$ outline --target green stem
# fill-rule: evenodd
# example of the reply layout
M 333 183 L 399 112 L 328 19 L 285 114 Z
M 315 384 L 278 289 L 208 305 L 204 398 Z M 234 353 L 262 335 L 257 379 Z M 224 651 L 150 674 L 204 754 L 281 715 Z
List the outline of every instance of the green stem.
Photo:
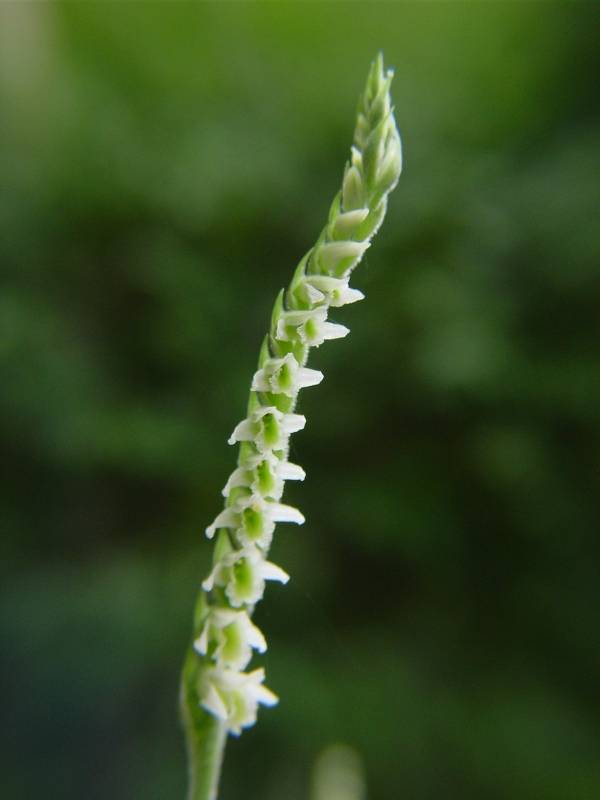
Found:
M 189 783 L 187 800 L 217 800 L 220 777 L 227 735 L 226 725 L 201 709 L 198 691 L 198 681 L 201 665 L 201 661 L 190 646 L 187 654 L 182 675 L 180 697 L 181 713 L 188 754 Z

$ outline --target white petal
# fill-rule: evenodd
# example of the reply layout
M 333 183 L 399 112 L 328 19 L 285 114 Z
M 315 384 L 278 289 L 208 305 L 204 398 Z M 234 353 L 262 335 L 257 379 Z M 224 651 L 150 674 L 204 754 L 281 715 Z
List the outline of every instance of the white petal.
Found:
M 221 628 L 225 627 L 236 621 L 239 616 L 239 612 L 226 608 L 214 607 L 211 611 L 212 622 L 216 627 Z
M 334 220 L 333 227 L 335 234 L 335 238 L 347 237 L 352 236 L 357 226 L 361 224 L 365 220 L 369 213 L 369 208 L 361 208 L 339 214 Z
M 240 675 L 240 677 L 247 688 L 250 687 L 255 688 L 261 684 L 264 680 L 265 676 L 265 670 L 263 667 L 259 667 L 251 671 L 251 672 Z
M 204 626 L 200 636 L 195 640 L 194 644 L 194 648 L 198 653 L 202 655 L 206 655 L 208 647 L 208 621 Z
M 306 474 L 302 467 L 299 466 L 290 462 L 281 462 L 278 471 L 280 477 L 284 480 L 305 480 Z
M 254 434 L 254 426 L 251 420 L 245 419 L 238 424 L 227 441 L 231 445 L 237 443 L 235 442 L 252 441 Z
M 271 562 L 266 561 L 261 564 L 261 572 L 264 579 L 267 580 L 276 581 L 285 584 L 289 581 L 289 576 L 283 569 Z
M 215 566 L 207 578 L 201 584 L 204 591 L 208 592 L 212 591 L 218 567 L 219 566 Z
M 329 340 L 343 338 L 351 331 L 345 326 L 340 324 L 329 322 L 325 322 L 322 324 L 321 331 L 322 335 L 325 340 Z
M 295 326 L 299 325 L 310 319 L 320 322 L 325 321 L 327 314 L 327 309 L 323 305 L 311 310 L 293 311 L 285 312 L 282 318 L 284 319 L 286 325 Z
M 338 242 L 330 242 L 323 245 L 319 248 L 319 255 L 320 261 L 325 269 L 332 269 L 336 267 L 338 263 L 347 258 L 360 258 L 369 246 L 369 242 L 342 241 Z
M 294 433 L 303 429 L 306 423 L 306 417 L 303 415 L 290 413 L 284 415 L 281 421 L 281 427 L 286 434 Z
M 246 630 L 247 640 L 251 647 L 260 653 L 264 653 L 267 649 L 267 644 L 264 636 L 261 630 L 255 625 L 251 621 L 247 614 L 245 614 L 247 621 L 246 626 L 245 624 Z
M 359 290 L 347 286 L 335 292 L 334 292 L 330 300 L 330 305 L 333 307 L 340 307 L 344 305 L 353 303 L 364 299 L 365 295 Z
M 217 529 L 227 527 L 237 527 L 238 523 L 237 515 L 235 513 L 230 507 L 222 511 L 216 518 L 211 525 L 208 526 L 205 531 L 207 538 L 212 539 Z
M 286 321 L 282 316 L 278 321 L 276 331 L 276 337 L 278 340 L 287 341 L 289 340 L 286 329 Z
M 304 285 L 306 294 L 308 301 L 311 305 L 321 302 L 325 299 L 325 295 L 320 291 L 309 283 L 305 281 Z
M 297 384 L 298 388 L 305 388 L 311 386 L 317 385 L 322 381 L 324 376 L 323 373 L 317 370 L 302 367 L 298 369 Z
M 278 696 L 266 687 L 261 685 L 257 687 L 254 694 L 257 701 L 262 705 L 269 707 L 276 705 L 279 701 Z
M 347 279 L 343 279 L 325 275 L 312 275 L 306 278 L 308 282 L 317 289 L 327 295 L 331 293 L 334 289 L 342 287 L 343 285 L 347 285 Z
M 252 391 L 266 392 L 272 390 L 265 369 L 260 369 L 254 374 L 251 386 Z
M 223 497 L 228 497 L 231 489 L 242 486 L 249 486 L 249 474 L 247 469 L 243 467 L 237 467 L 231 475 L 222 491 Z
M 223 721 L 227 720 L 228 714 L 227 708 L 224 703 L 220 695 L 212 684 L 210 683 L 201 703 L 202 707 L 219 719 Z
M 291 506 L 278 503 L 269 504 L 269 515 L 274 522 L 291 522 L 302 525 L 305 521 L 305 518 L 299 510 Z
M 242 690 L 247 696 L 252 697 L 255 701 L 267 706 L 273 706 L 280 700 L 273 692 L 263 685 L 265 676 L 265 672 L 263 668 L 259 668 L 242 676 L 245 680 Z

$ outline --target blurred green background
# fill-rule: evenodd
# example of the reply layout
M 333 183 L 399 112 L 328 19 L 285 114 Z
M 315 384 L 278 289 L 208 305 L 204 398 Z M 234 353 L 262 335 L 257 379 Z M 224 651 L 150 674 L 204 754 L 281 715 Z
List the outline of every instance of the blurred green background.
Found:
M 220 508 L 220 490 L 236 460 L 225 439 L 243 415 L 248 386 L 274 296 L 320 231 L 348 154 L 356 101 L 372 57 L 381 48 L 396 72 L 393 90 L 406 165 L 385 225 L 354 279 L 368 299 L 335 315 L 353 334 L 315 352 L 311 362 L 327 379 L 301 397 L 308 428 L 294 439 L 292 458 L 307 469 L 308 479 L 285 493 L 308 517 L 303 529 L 281 527 L 272 557 L 293 575 L 288 588 L 271 586 L 256 618 L 272 643 L 264 663 L 281 705 L 261 712 L 258 726 L 229 744 L 221 800 L 308 800 L 311 767 L 326 745 L 342 740 L 362 754 L 371 799 L 587 800 L 600 797 L 599 584 L 600 326 L 600 155 L 598 5 L 573 4 L 180 4 L 4 3 L 0 8 L 0 409 L 3 453 L 1 655 L 3 697 L 0 786 L 4 798 L 159 800 L 184 797 L 185 762 L 176 709 L 179 669 L 189 634 L 194 596 L 211 558 L 202 530 Z

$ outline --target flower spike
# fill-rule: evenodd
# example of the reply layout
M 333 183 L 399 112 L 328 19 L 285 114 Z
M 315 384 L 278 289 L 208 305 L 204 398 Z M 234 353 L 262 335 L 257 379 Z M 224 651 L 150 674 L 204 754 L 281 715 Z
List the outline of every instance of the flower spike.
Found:
M 401 148 L 389 94 L 392 72 L 384 70 L 381 55 L 373 63 L 359 106 L 352 148 L 343 175 L 341 188 L 331 204 L 328 220 L 314 247 L 302 258 L 287 289 L 279 294 L 252 382 L 247 416 L 234 428 L 228 443 L 240 445 L 238 463 L 223 489 L 225 506 L 205 532 L 216 541 L 212 570 L 203 582 L 195 622 L 195 634 L 184 673 L 184 708 L 191 742 L 211 717 L 235 736 L 255 722 L 259 705 L 273 706 L 278 698 L 263 685 L 264 669 L 244 672 L 254 651 L 261 653 L 268 647 L 264 635 L 251 620 L 255 604 L 262 598 L 267 580 L 284 584 L 290 579 L 285 570 L 266 559 L 277 522 L 304 523 L 304 517 L 298 510 L 281 502 L 286 480 L 304 480 L 304 469 L 288 461 L 289 437 L 305 427 L 305 417 L 293 412 L 301 389 L 319 384 L 324 374 L 305 365 L 311 348 L 348 335 L 348 327 L 328 320 L 329 310 L 362 300 L 364 293 L 349 286 L 350 275 L 368 248 L 386 213 L 388 193 L 396 186 L 401 168 Z

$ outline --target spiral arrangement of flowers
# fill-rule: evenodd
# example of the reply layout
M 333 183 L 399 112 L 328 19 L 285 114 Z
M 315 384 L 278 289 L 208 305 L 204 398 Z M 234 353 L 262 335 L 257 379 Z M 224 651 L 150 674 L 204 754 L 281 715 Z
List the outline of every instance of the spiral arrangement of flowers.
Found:
M 373 63 L 359 105 L 350 159 L 345 168 L 342 187 L 332 202 L 327 223 L 317 241 L 300 262 L 287 289 L 281 291 L 275 303 L 270 328 L 261 348 L 258 367 L 253 377 L 246 417 L 235 428 L 228 443 L 240 445 L 238 463 L 223 489 L 224 508 L 206 529 L 207 538 L 216 540 L 212 570 L 204 580 L 197 609 L 194 645 L 184 672 L 184 695 L 221 723 L 224 731 L 237 734 L 255 722 L 259 704 L 270 706 L 278 702 L 275 694 L 264 686 L 264 669 L 246 670 L 254 652 L 263 653 L 267 647 L 265 636 L 251 620 L 255 605 L 263 597 L 266 581 L 288 582 L 288 574 L 267 558 L 276 523 L 304 523 L 302 512 L 281 502 L 286 480 L 304 480 L 304 469 L 288 461 L 290 435 L 304 428 L 306 417 L 294 412 L 300 390 L 320 383 L 324 374 L 306 366 L 310 348 L 347 335 L 348 327 L 328 320 L 329 311 L 363 299 L 363 293 L 348 284 L 353 268 L 359 263 L 385 216 L 388 194 L 396 186 L 401 170 L 401 144 L 390 100 L 391 70 L 385 71 L 381 55 Z

